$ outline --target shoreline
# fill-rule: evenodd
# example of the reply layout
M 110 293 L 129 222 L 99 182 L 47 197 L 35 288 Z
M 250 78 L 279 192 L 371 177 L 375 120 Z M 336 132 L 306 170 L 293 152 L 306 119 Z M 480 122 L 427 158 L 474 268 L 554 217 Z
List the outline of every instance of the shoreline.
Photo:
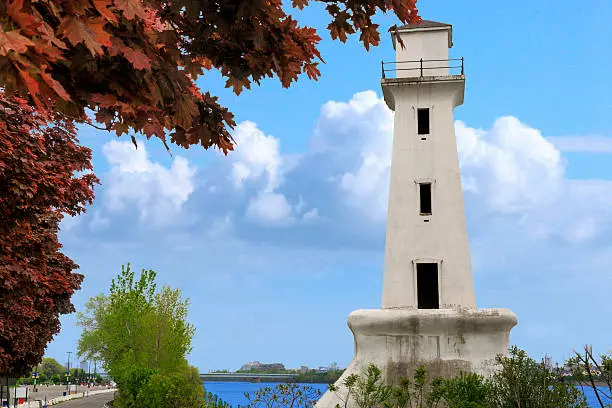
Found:
M 585 383 L 574 381 L 570 381 L 572 382 L 567 382 L 576 386 L 586 387 L 591 388 L 591 384 L 587 382 Z M 608 387 L 608 384 L 604 382 L 600 381 L 595 381 L 594 384 L 598 387 Z

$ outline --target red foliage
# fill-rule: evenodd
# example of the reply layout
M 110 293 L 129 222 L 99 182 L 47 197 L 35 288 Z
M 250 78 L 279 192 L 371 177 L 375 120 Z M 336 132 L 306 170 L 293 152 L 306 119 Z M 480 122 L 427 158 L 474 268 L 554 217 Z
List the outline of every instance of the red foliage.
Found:
M 302 72 L 315 81 L 320 75 L 317 60 L 323 61 L 315 45 L 321 40 L 313 28 L 299 26 L 292 16 L 285 13 L 281 0 L 0 0 L 0 87 L 26 98 L 41 109 L 59 111 L 79 121 L 87 121 L 85 107 L 95 111 L 97 120 L 120 136 L 131 129 L 166 141 L 166 132 L 170 132 L 171 141 L 186 148 L 197 143 L 206 148 L 216 146 L 226 153 L 234 147 L 228 128 L 235 126 L 232 114 L 207 92 L 201 93 L 195 85 L 196 77 L 215 67 L 227 78 L 226 83 L 237 94 L 266 77 L 277 76 L 284 87 L 289 87 Z M 393 11 L 403 23 L 420 21 L 414 0 L 317 0 L 325 4 L 332 20 L 328 27 L 332 37 L 344 42 L 349 34 L 358 32 L 365 48 L 379 43 L 378 26 L 370 20 L 377 11 Z M 300 9 L 309 5 L 310 0 L 292 0 L 292 6 Z
M 99 181 L 92 173 L 77 176 L 73 173 L 92 169 L 90 149 L 78 146 L 73 123 L 58 116 L 52 118 L 30 107 L 24 99 L 9 98 L 0 90 L 0 375 L 20 376 L 40 361 L 47 345 L 60 328 L 59 315 L 73 311 L 70 297 L 80 286 L 83 276 L 71 272 L 79 266 L 59 251 L 61 245 L 57 239 L 58 226 L 64 213 L 75 215 L 83 211 L 85 205 L 93 200 L 93 185 Z

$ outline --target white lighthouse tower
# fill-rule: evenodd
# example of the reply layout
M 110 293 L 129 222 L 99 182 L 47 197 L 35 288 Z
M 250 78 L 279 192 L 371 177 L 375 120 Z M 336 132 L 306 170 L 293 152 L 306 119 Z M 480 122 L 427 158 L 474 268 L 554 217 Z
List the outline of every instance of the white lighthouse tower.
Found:
M 507 309 L 478 309 L 476 305 L 454 127 L 454 108 L 463 103 L 465 82 L 463 59 L 449 59 L 448 51 L 452 44 L 452 25 L 429 21 L 400 27 L 391 35 L 396 53 L 396 62 L 383 64 L 382 87 L 385 101 L 395 114 L 383 285 L 382 310 L 357 310 L 349 315 L 348 324 L 355 338 L 355 357 L 336 385 L 342 391 L 342 383 L 348 375 L 362 372 L 371 362 L 381 368 L 386 381 L 394 383 L 403 377 L 411 377 L 418 366 L 423 364 L 432 376 L 455 376 L 461 371 L 489 375 L 494 368 L 494 357 L 508 350 L 510 330 L 517 324 L 516 314 Z M 317 403 L 317 408 L 331 408 L 340 402 L 336 394 L 328 391 Z

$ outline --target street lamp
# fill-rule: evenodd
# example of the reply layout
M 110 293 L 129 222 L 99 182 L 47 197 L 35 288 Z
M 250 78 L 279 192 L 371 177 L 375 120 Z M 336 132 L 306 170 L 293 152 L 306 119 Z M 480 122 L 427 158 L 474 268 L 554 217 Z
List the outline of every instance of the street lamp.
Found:
M 69 387 L 70 367 L 70 355 L 73 353 L 70 351 L 66 353 L 68 354 L 67 368 L 66 375 L 67 386 L 67 390 L 69 391 Z

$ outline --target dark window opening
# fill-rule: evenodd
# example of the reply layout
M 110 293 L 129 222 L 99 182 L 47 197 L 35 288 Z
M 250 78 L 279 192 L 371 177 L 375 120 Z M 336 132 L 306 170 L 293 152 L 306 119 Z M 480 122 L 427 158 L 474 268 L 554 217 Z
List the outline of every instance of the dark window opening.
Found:
M 417 119 L 418 135 L 426 135 L 430 133 L 430 115 L 429 108 L 418 108 L 417 111 Z
M 420 211 L 420 214 L 425 215 L 432 215 L 432 187 L 431 183 L 420 183 L 419 186 Z
M 438 269 L 438 263 L 417 263 L 417 285 L 418 309 L 439 309 Z

